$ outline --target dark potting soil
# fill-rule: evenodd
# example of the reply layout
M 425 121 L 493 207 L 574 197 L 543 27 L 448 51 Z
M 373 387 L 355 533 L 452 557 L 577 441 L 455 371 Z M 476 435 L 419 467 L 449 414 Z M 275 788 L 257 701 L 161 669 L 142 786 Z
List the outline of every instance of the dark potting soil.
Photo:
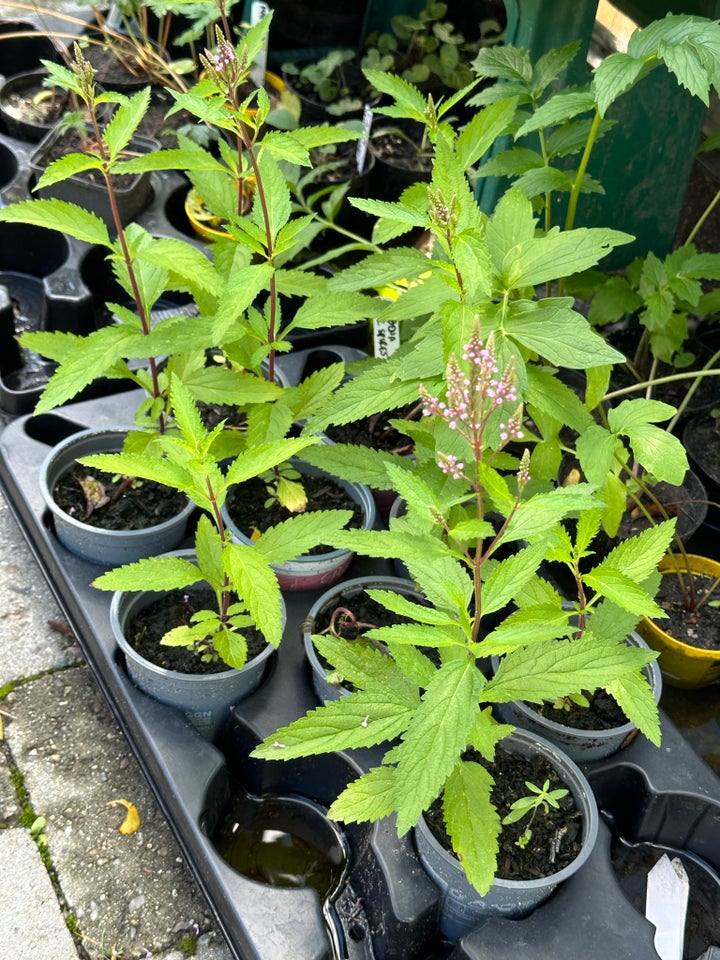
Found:
M 150 480 L 135 480 L 76 464 L 59 478 L 52 491 L 55 502 L 68 515 L 91 526 L 112 530 L 138 530 L 157 525 L 171 519 L 183 510 L 187 504 L 187 498 L 183 493 Z
M 540 808 L 529 825 L 530 814 L 517 822 L 503 826 L 500 834 L 496 877 L 509 880 L 530 880 L 545 877 L 560 871 L 579 854 L 582 844 L 582 815 L 576 806 L 573 795 L 569 793 L 558 801 L 558 810 L 550 807 L 546 814 Z M 527 781 L 541 788 L 547 779 L 552 790 L 566 787 L 549 761 L 539 753 L 528 757 L 509 752 L 500 747 L 496 751 L 495 762 L 489 763 L 474 751 L 468 751 L 462 759 L 476 761 L 490 771 L 495 781 L 490 797 L 502 820 L 508 813 L 514 801 L 528 795 Z M 450 852 L 451 847 L 442 816 L 442 803 L 436 800 L 423 815 L 434 836 Z M 525 847 L 518 846 L 517 842 L 529 826 L 532 836 Z
M 663 575 L 657 601 L 669 618 L 656 621 L 659 627 L 678 641 L 700 649 L 711 650 L 720 650 L 720 607 L 714 607 L 707 603 L 694 612 L 686 609 L 683 602 L 683 596 L 677 576 L 671 573 Z M 697 600 L 701 601 L 714 582 L 712 578 L 696 574 L 693 579 Z M 720 600 L 720 594 L 716 591 L 712 596 L 712 600 Z
M 234 487 L 226 499 L 228 512 L 235 525 L 249 537 L 256 531 L 262 532 L 294 515 L 275 500 L 267 507 L 268 493 L 265 483 L 259 478 L 253 478 Z M 346 526 L 353 527 L 361 527 L 364 519 L 362 509 L 338 483 L 329 477 L 302 476 L 302 481 L 308 500 L 305 512 L 313 512 L 323 510 L 350 510 L 354 513 Z M 333 546 L 319 544 L 308 551 L 309 555 L 316 555 L 333 551 Z
M 689 423 L 684 433 L 683 438 L 688 454 L 704 474 L 716 483 L 720 483 L 720 421 L 708 413 L 700 414 Z
M 40 78 L 35 83 L 29 84 L 22 89 L 9 92 L 5 96 L 3 102 L 4 109 L 9 116 L 28 123 L 47 125 L 52 125 L 60 120 L 68 110 L 72 108 L 70 92 L 63 89 L 55 88 L 51 91 L 47 89 Z
M 335 613 L 334 632 L 344 639 L 355 640 L 370 629 L 410 622 L 409 618 L 391 611 L 383 606 L 363 591 L 349 599 L 338 596 L 333 604 L 322 609 L 315 620 L 313 634 L 328 633 Z
M 421 412 L 421 406 L 415 402 L 392 410 L 375 414 L 346 424 L 329 426 L 325 431 L 330 438 L 337 443 L 349 443 L 373 448 L 378 450 L 408 455 L 413 449 L 413 441 L 389 422 L 393 420 L 406 419 L 410 421 L 419 419 Z
M 83 153 L 89 150 L 97 151 L 97 146 L 91 138 L 90 142 L 84 142 L 77 130 L 71 129 L 65 132 L 43 148 L 42 157 L 38 158 L 38 166 L 47 167 L 54 161 L 70 153 Z M 118 190 L 129 190 L 138 180 L 138 174 L 112 174 L 112 181 L 113 187 Z M 101 172 L 97 169 L 83 170 L 73 176 L 80 180 L 99 186 L 103 186 L 105 181 Z
M 622 726 L 628 722 L 627 717 L 612 696 L 604 690 L 599 690 L 594 693 L 583 691 L 583 695 L 590 702 L 587 708 L 568 700 L 558 707 L 551 703 L 538 704 L 531 707 L 546 718 L 562 725 L 583 730 L 607 730 Z
M 324 634 L 332 631 L 345 640 L 352 641 L 360 639 L 369 630 L 376 628 L 411 622 L 409 618 L 387 609 L 363 591 L 348 598 L 338 594 L 332 603 L 321 610 L 311 627 L 312 634 Z M 316 655 L 330 675 L 338 676 L 336 680 L 327 679 L 334 685 L 343 687 L 351 692 L 355 689 L 354 685 L 339 677 L 331 664 L 316 649 Z M 438 651 L 434 649 L 420 648 L 437 665 L 439 665 Z
M 432 169 L 432 160 L 430 156 L 426 156 L 420 153 L 418 145 L 410 140 L 395 134 L 384 134 L 378 136 L 371 141 L 371 149 L 376 158 L 391 165 L 405 170 L 429 173 Z
M 181 673 L 200 674 L 209 674 L 227 671 L 229 667 L 221 660 L 204 662 L 197 653 L 184 647 L 167 646 L 161 643 L 162 637 L 171 629 L 186 624 L 195 612 L 206 609 L 216 609 L 215 594 L 208 586 L 192 585 L 184 589 L 169 592 L 151 603 L 137 614 L 129 623 L 126 629 L 126 638 L 132 647 L 147 660 L 165 669 Z M 267 644 L 261 633 L 254 627 L 249 627 L 242 631 L 248 646 L 248 662 L 264 650 Z

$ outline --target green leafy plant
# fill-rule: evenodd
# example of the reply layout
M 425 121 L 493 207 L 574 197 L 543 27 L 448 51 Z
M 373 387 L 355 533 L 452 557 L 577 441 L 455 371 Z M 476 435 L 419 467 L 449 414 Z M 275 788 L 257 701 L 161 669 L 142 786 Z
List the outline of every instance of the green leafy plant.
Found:
M 496 21 L 485 21 L 479 24 L 479 36 L 470 42 L 456 29 L 453 23 L 443 20 L 448 11 L 448 5 L 438 0 L 428 0 L 427 4 L 417 15 L 399 14 L 391 17 L 390 31 L 368 35 L 361 62 L 363 68 L 391 72 L 414 84 L 422 84 L 435 77 L 450 89 L 459 90 L 473 80 L 470 60 L 482 45 L 502 42 L 502 33 Z
M 215 609 L 192 611 L 186 624 L 169 631 L 161 642 L 193 649 L 201 658 L 219 658 L 232 667 L 241 668 L 245 663 L 248 649 L 242 629 L 255 624 L 267 641 L 277 647 L 282 635 L 281 594 L 272 565 L 292 558 L 321 542 L 331 542 L 351 515 L 349 511 L 322 511 L 296 516 L 266 531 L 254 546 L 233 542 L 224 524 L 221 510 L 230 486 L 269 470 L 318 440 L 310 438 L 283 439 L 243 449 L 224 471 L 217 462 L 222 453 L 222 423 L 208 432 L 202 422 L 191 395 L 176 376 L 170 388 L 173 429 L 155 439 L 155 450 L 138 453 L 101 454 L 81 460 L 86 465 L 154 480 L 184 492 L 202 512 L 195 537 L 196 562 L 177 556 L 150 557 L 118 568 L 98 577 L 92 584 L 99 589 L 131 591 L 170 590 L 205 581 L 212 587 L 216 601 Z
M 336 50 L 331 51 L 317 61 L 299 65 L 293 62 L 287 62 L 282 65 L 283 74 L 298 87 L 299 91 L 308 93 L 325 106 L 329 115 L 341 117 L 350 112 L 361 111 L 367 98 L 362 96 L 359 90 L 355 89 L 346 75 L 350 65 L 354 66 L 356 54 L 352 49 Z
M 406 499 L 408 514 L 385 531 L 344 531 L 338 541 L 370 556 L 401 558 L 429 604 L 420 607 L 389 591 L 369 590 L 371 597 L 410 622 L 368 630 L 363 637 L 383 643 L 385 651 L 361 648 L 329 633 L 312 638 L 319 652 L 356 690 L 348 696 L 317 709 L 269 736 L 253 755 L 278 760 L 389 742 L 382 761 L 347 787 L 332 805 L 330 815 L 344 821 L 373 820 L 396 813 L 399 834 L 407 832 L 435 799 L 441 796 L 448 833 L 471 882 L 482 893 L 489 889 L 495 872 L 495 842 L 502 825 L 489 797 L 493 778 L 478 763 L 462 758 L 469 745 L 491 760 L 497 743 L 513 729 L 495 722 L 489 707 L 521 697 L 535 703 L 601 687 L 609 690 L 639 727 L 656 743 L 659 735 L 656 707 L 641 670 L 655 655 L 626 645 L 623 639 L 645 610 L 659 611 L 652 598 L 658 576 L 654 571 L 672 535 L 672 520 L 628 541 L 586 573 L 573 561 L 587 550 L 602 508 L 590 486 L 539 488 L 532 482 L 528 449 L 518 458 L 510 452 L 522 435 L 522 409 L 512 357 L 503 364 L 493 335 L 483 344 L 476 329 L 460 356 L 451 354 L 441 394 L 420 387 L 432 450 L 421 450 L 416 467 L 387 466 L 388 482 Z M 570 609 L 557 592 L 537 575 L 542 561 L 566 552 L 575 573 L 576 595 Z M 499 655 L 502 664 L 491 680 L 478 669 L 478 657 Z M 560 521 L 577 517 L 578 533 L 574 544 L 566 540 Z M 506 615 L 498 624 L 492 616 L 505 609 Z
M 220 158 L 184 137 L 180 147 L 126 160 L 121 157 L 148 106 L 149 87 L 132 96 L 96 92 L 92 70 L 78 48 L 73 70 L 53 65 L 53 76 L 87 103 L 94 118 L 103 104 L 118 105 L 112 118 L 103 129 L 95 119 L 92 127 L 99 147 L 54 161 L 40 181 L 40 187 L 84 170 L 98 171 L 106 181 L 113 206 L 113 175 L 180 168 L 192 176 L 228 222 L 227 237 L 213 245 L 211 259 L 188 240 L 153 236 L 136 222 L 125 226 L 115 217 L 115 238 L 97 215 L 56 199 L 31 199 L 3 208 L 0 219 L 58 230 L 106 250 L 116 278 L 132 306 L 110 303 L 116 322 L 84 336 L 48 331 L 28 333 L 22 344 L 58 363 L 35 411 L 40 412 L 62 405 L 99 377 L 130 379 L 148 394 L 138 405 L 137 424 L 164 430 L 168 413 L 168 384 L 175 373 L 199 399 L 234 404 L 248 413 L 247 436 L 265 440 L 284 436 L 294 420 L 307 417 L 342 378 L 342 363 L 319 372 L 297 387 L 283 391 L 275 382 L 275 355 L 291 348 L 290 336 L 297 327 L 316 328 L 351 322 L 371 314 L 372 299 L 361 294 L 330 296 L 325 276 L 287 267 L 288 259 L 317 233 L 312 213 L 294 217 L 290 191 L 279 164 L 285 162 L 309 167 L 311 147 L 357 137 L 353 131 L 319 128 L 282 134 L 264 129 L 270 103 L 266 92 L 253 86 L 248 94 L 242 92 L 268 31 L 270 16 L 246 32 L 236 49 L 218 34 L 218 50 L 202 57 L 209 76 L 185 95 L 176 93 L 177 101 L 204 122 L 233 137 L 234 148 L 224 138 Z M 167 292 L 187 296 L 189 310 L 154 322 L 152 309 Z M 282 296 L 303 302 L 293 317 L 282 316 Z M 242 204 L 241 185 L 251 177 L 254 185 L 250 210 Z M 147 366 L 136 369 L 132 361 L 149 357 Z M 211 350 L 222 362 L 207 359 Z M 133 443 L 143 442 L 136 432 Z

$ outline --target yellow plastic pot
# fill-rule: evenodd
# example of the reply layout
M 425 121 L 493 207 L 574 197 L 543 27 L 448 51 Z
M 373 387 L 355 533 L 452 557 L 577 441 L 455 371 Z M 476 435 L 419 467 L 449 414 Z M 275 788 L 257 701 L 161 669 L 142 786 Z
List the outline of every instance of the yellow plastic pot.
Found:
M 638 625 L 637 630 L 652 649 L 659 651 L 658 662 L 665 681 L 671 686 L 687 688 L 697 688 L 706 686 L 720 678 L 720 650 L 711 650 L 703 649 L 681 642 L 666 632 L 653 620 L 646 618 Z M 720 577 L 720 562 L 694 555 L 688 555 L 689 570 L 692 574 L 703 575 L 714 578 Z M 675 575 L 675 568 L 671 557 L 665 557 L 658 567 L 666 575 Z M 676 557 L 678 563 L 683 564 L 682 557 Z

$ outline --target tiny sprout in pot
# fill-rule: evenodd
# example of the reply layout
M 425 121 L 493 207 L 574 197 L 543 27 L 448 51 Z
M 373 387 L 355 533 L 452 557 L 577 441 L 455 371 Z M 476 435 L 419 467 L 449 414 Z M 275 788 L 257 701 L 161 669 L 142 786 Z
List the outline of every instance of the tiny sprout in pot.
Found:
M 502 825 L 508 825 L 516 819 L 524 829 L 514 844 L 520 847 L 531 845 L 534 822 L 541 820 L 548 807 L 570 795 L 574 803 L 574 820 L 569 821 L 573 833 L 577 832 L 578 853 L 569 860 L 566 853 L 577 841 L 569 842 L 570 829 L 566 824 L 557 829 L 556 854 L 550 858 L 558 865 L 546 875 L 525 880 L 495 878 L 488 893 L 481 897 L 468 881 L 459 861 L 434 834 L 423 816 L 414 830 L 415 846 L 426 869 L 442 891 L 439 923 L 441 932 L 451 940 L 457 940 L 490 916 L 502 916 L 513 919 L 525 917 L 548 898 L 555 888 L 583 868 L 592 853 L 598 834 L 600 817 L 592 790 L 585 776 L 573 761 L 547 740 L 528 731 L 517 730 L 503 741 L 502 749 L 510 757 L 517 755 L 525 758 L 537 755 L 548 761 L 562 785 L 549 793 L 545 784 L 526 783 L 527 794 L 515 801 Z

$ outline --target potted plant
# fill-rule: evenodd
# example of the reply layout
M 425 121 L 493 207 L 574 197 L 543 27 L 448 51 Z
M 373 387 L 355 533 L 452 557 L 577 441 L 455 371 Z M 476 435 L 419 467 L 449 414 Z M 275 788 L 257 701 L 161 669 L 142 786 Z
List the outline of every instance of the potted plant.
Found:
M 336 122 L 342 118 L 362 117 L 363 109 L 377 100 L 377 95 L 369 85 L 356 63 L 356 52 L 351 49 L 333 49 L 316 61 L 298 62 L 287 61 L 282 67 L 282 75 L 287 89 L 298 97 L 301 111 L 300 119 L 304 124 Z
M 381 762 L 352 783 L 331 806 L 330 815 L 346 821 L 373 820 L 395 813 L 400 835 L 413 828 L 422 814 L 440 797 L 451 843 L 471 884 L 483 897 L 491 890 L 496 869 L 494 849 L 502 824 L 489 798 L 492 781 L 469 746 L 487 761 L 511 728 L 494 722 L 488 706 L 516 699 L 520 688 L 531 701 L 570 695 L 583 688 L 609 687 L 655 743 L 659 730 L 652 693 L 640 670 L 653 656 L 623 643 L 628 614 L 637 619 L 640 606 L 658 610 L 652 599 L 654 570 L 672 534 L 673 521 L 657 527 L 621 547 L 610 568 L 600 564 L 592 573 L 578 578 L 575 611 L 579 625 L 573 626 L 560 596 L 537 576 L 541 559 L 559 549 L 558 525 L 566 515 L 580 516 L 577 540 L 566 549 L 579 554 L 599 510 L 591 488 L 582 485 L 532 492 L 528 451 L 505 473 L 503 452 L 521 433 L 522 406 L 516 393 L 514 362 L 500 366 L 493 336 L 484 345 L 476 331 L 464 349 L 463 360 L 452 354 L 442 398 L 422 389 L 426 413 L 434 425 L 435 459 L 423 459 L 414 472 L 390 467 L 387 472 L 415 518 L 414 533 L 345 531 L 340 539 L 372 556 L 401 557 L 430 606 L 422 608 L 387 590 L 371 590 L 368 595 L 412 622 L 369 630 L 364 636 L 386 645 L 392 668 L 373 669 L 373 658 L 355 658 L 341 638 L 324 637 L 323 653 L 358 690 L 311 712 L 268 737 L 253 755 L 278 760 L 389 742 Z M 518 609 L 484 636 L 483 621 L 512 598 Z M 478 669 L 478 657 L 500 654 L 502 665 L 491 680 Z M 528 545 L 500 561 L 494 555 L 503 544 L 521 540 Z M 498 532 L 486 519 L 490 506 L 504 518 Z M 423 645 L 437 652 L 437 664 L 421 651 Z M 616 575 L 625 588 L 615 589 Z M 438 525 L 445 536 L 433 534 Z
M 310 437 L 271 442 L 242 451 L 223 472 L 218 462 L 224 453 L 222 422 L 208 433 L 188 389 L 174 376 L 170 396 L 174 430 L 155 439 L 156 452 L 101 454 L 83 458 L 83 465 L 158 482 L 185 493 L 202 512 L 195 537 L 194 557 L 184 553 L 147 557 L 104 574 L 92 581 L 97 588 L 116 591 L 110 616 L 118 643 L 126 654 L 130 675 L 143 690 L 162 701 L 183 708 L 212 734 L 217 730 L 218 718 L 241 695 L 248 695 L 260 681 L 268 653 L 254 654 L 252 669 L 246 668 L 248 653 L 247 627 L 256 627 L 266 643 L 275 648 L 281 640 L 285 610 L 273 564 L 291 558 L 322 536 L 331 542 L 349 514 L 339 510 L 297 516 L 269 532 L 259 545 L 240 544 L 230 536 L 223 519 L 223 507 L 229 488 L 246 478 L 269 469 L 316 441 Z M 128 624 L 169 591 L 181 591 L 181 600 L 172 599 L 171 608 L 181 621 L 166 627 L 159 643 L 191 650 L 191 665 L 177 671 L 169 670 L 162 656 L 162 646 L 153 648 L 155 660 L 139 646 L 148 630 L 139 629 L 133 645 Z M 205 676 L 206 664 L 221 664 L 221 693 L 206 692 L 211 680 L 180 679 L 172 673 L 196 673 L 190 668 L 195 657 L 199 673 Z M 207 584 L 213 601 L 209 609 L 193 598 L 182 601 L 182 592 L 199 583 Z M 199 706 L 193 701 L 196 693 L 202 698 Z
M 720 563 L 706 557 L 689 554 L 683 549 L 669 553 L 661 562 L 662 582 L 658 599 L 664 612 L 661 625 L 656 617 L 645 617 L 638 626 L 638 631 L 652 649 L 659 652 L 658 662 L 664 679 L 669 685 L 688 688 L 700 688 L 713 683 L 720 675 L 720 649 L 717 644 L 718 609 L 716 592 L 720 581 Z M 669 618 L 667 624 L 663 618 Z
M 374 69 L 397 75 L 417 86 L 431 87 L 432 82 L 445 91 L 459 90 L 473 81 L 471 61 L 480 47 L 502 42 L 502 32 L 496 20 L 488 19 L 478 23 L 478 36 L 471 40 L 466 39 L 453 23 L 443 20 L 448 11 L 448 5 L 438 0 L 430 0 L 416 15 L 398 14 L 391 18 L 390 31 L 373 33 L 367 36 L 361 62 L 363 69 Z

